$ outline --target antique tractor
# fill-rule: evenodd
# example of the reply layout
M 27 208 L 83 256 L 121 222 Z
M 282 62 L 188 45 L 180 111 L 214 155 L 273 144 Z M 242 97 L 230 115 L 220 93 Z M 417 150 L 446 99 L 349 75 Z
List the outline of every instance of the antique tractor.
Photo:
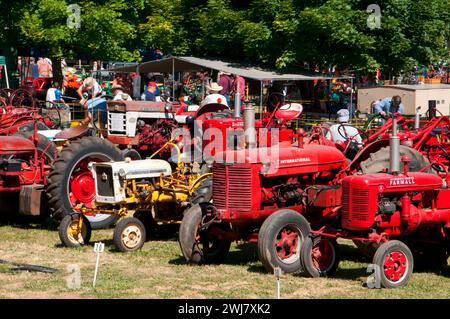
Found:
M 393 288 L 406 285 L 410 279 L 416 261 L 423 266 L 439 266 L 447 263 L 450 251 L 450 190 L 448 186 L 449 175 L 446 165 L 436 160 L 428 166 L 440 166 L 439 175 L 421 172 L 409 172 L 408 168 L 409 160 L 407 156 L 400 157 L 400 139 L 397 135 L 396 119 L 393 119 L 393 132 L 390 143 L 390 166 L 383 173 L 347 176 L 342 181 L 342 206 L 335 206 L 340 212 L 336 221 L 328 223 L 315 230 L 306 238 L 300 251 L 301 266 L 310 275 L 315 277 L 332 275 L 336 270 L 339 262 L 338 248 L 336 238 L 345 238 L 373 244 L 376 249 L 373 259 L 375 286 Z M 404 167 L 402 172 L 400 168 L 401 161 Z
M 37 133 L 37 122 L 34 122 L 35 128 L 34 133 L 24 132 L 9 136 L 0 136 L 0 195 L 2 199 L 2 211 L 10 210 L 7 213 L 18 213 L 32 215 L 41 215 L 46 212 L 43 204 L 45 200 L 43 193 L 47 184 L 46 177 L 57 154 L 56 146 L 45 137 Z
M 91 231 L 90 223 L 84 214 L 108 214 L 121 218 L 115 226 L 113 240 L 117 249 L 123 252 L 128 252 L 140 249 L 154 228 L 160 225 L 179 224 L 182 218 L 184 209 L 197 201 L 208 201 L 210 198 L 201 198 L 205 195 L 201 192 L 202 182 L 209 177 L 211 173 L 201 174 L 199 164 L 185 164 L 180 161 L 173 172 L 170 163 L 164 160 L 151 158 L 132 161 L 128 157 L 125 161 L 90 163 L 89 168 L 93 174 L 96 197 L 92 204 L 88 207 L 80 205 L 79 210 L 80 214 L 68 214 L 62 219 L 59 230 L 60 238 L 63 244 L 70 247 L 82 245 L 89 242 Z M 176 145 L 169 142 L 163 147 L 172 146 L 180 157 L 180 151 Z
M 305 144 L 300 133 L 297 143 L 288 147 L 245 148 L 236 150 L 230 150 L 217 154 L 212 170 L 213 178 L 212 204 L 204 203 L 194 205 L 186 211 L 180 228 L 179 239 L 182 252 L 187 261 L 195 263 L 215 263 L 223 261 L 229 250 L 231 241 L 241 239 L 257 242 L 259 256 L 265 267 L 270 270 L 277 266 L 286 272 L 296 271 L 300 267 L 299 250 L 305 237 L 309 233 L 310 227 L 305 217 L 313 224 L 317 222 L 323 223 L 324 219 L 335 219 L 337 211 L 332 204 L 339 205 L 341 188 L 335 183 L 336 176 L 348 165 L 345 156 L 336 147 L 316 143 L 315 137 L 309 137 L 311 143 Z M 248 132 L 246 144 L 251 145 L 253 126 L 255 114 L 250 106 L 244 110 L 245 118 L 245 132 Z

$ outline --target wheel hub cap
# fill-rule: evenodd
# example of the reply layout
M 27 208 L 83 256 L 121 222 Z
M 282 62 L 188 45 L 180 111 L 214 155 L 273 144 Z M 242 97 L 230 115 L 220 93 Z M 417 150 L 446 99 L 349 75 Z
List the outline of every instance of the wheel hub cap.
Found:
M 399 281 L 404 275 L 407 269 L 407 261 L 406 257 L 403 253 L 398 251 L 395 251 L 390 253 L 385 257 L 383 267 L 384 265 L 384 272 L 387 278 L 391 281 Z
M 137 246 L 141 240 L 142 234 L 140 230 L 137 226 L 132 225 L 125 228 L 121 235 L 122 241 L 125 246 L 129 248 L 133 248 Z

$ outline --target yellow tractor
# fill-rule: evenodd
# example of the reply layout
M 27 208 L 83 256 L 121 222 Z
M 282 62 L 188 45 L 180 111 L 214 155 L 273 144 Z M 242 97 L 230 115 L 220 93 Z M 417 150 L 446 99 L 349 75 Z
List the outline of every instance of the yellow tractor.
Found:
M 211 173 L 201 173 L 200 166 L 197 162 L 187 164 L 181 161 L 181 152 L 177 145 L 172 142 L 169 142 L 147 159 L 131 161 L 128 157 L 125 161 L 111 162 L 90 162 L 89 167 L 95 180 L 96 196 L 91 208 L 80 205 L 77 210 L 82 213 L 74 213 L 66 215 L 60 223 L 59 234 L 62 244 L 68 247 L 75 247 L 87 244 L 90 240 L 91 230 L 90 224 L 85 215 L 105 214 L 116 215 L 120 217 L 114 228 L 113 242 L 119 251 L 126 252 L 134 251 L 142 248 L 149 232 L 150 226 L 160 226 L 170 224 L 180 224 L 183 217 L 183 211 L 192 204 L 210 200 Z M 171 146 L 177 153 L 177 164 L 174 170 L 168 161 L 154 158 L 162 149 Z

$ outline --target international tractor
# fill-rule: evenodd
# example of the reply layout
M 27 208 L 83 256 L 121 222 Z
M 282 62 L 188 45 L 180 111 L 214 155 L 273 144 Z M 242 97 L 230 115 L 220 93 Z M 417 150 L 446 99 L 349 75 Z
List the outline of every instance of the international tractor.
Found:
M 111 215 L 120 218 L 114 229 L 113 241 L 118 251 L 129 252 L 140 249 L 148 237 L 154 234 L 159 226 L 180 224 L 184 209 L 195 203 L 209 200 L 202 191 L 202 182 L 209 177 L 210 173 L 200 174 L 200 167 L 197 163 L 191 164 L 185 164 L 179 160 L 175 170 L 172 170 L 172 165 L 164 160 L 151 158 L 131 161 L 129 157 L 125 161 L 107 162 L 93 162 L 88 165 L 94 179 L 95 198 L 89 208 L 80 203 L 79 213 L 65 215 L 60 224 L 59 231 L 61 242 L 66 246 L 72 247 L 88 244 L 91 234 L 91 225 L 85 214 L 94 215 L 98 214 Z M 169 146 L 176 150 L 179 158 L 180 152 L 177 145 L 169 142 L 165 144 L 160 151 Z
M 398 231 L 403 225 L 392 233 L 381 230 L 380 237 L 375 235 L 377 230 L 374 226 L 386 227 L 390 230 L 393 226 L 382 213 L 386 210 L 393 214 L 401 207 L 401 197 L 374 198 L 374 203 L 368 204 L 369 192 L 354 193 L 356 197 L 351 197 L 350 181 L 358 180 L 359 185 L 366 185 L 364 181 L 373 177 L 376 185 L 377 178 L 391 178 L 396 190 L 410 192 L 411 198 L 411 206 L 434 209 L 438 202 L 424 199 L 431 197 L 421 195 L 417 197 L 413 187 L 410 191 L 405 190 L 405 185 L 412 183 L 410 178 L 397 177 L 384 173 L 351 172 L 346 157 L 335 147 L 325 145 L 305 144 L 303 134 L 299 134 L 296 143 L 289 147 L 281 148 L 276 152 L 272 152 L 274 148 L 263 149 L 259 148 L 230 151 L 221 154 L 213 166 L 213 190 L 212 203 L 202 203 L 191 207 L 185 213 L 179 234 L 179 240 L 182 252 L 188 262 L 197 263 L 222 262 L 226 257 L 232 241 L 242 239 L 257 242 L 258 255 L 266 269 L 270 271 L 279 266 L 284 272 L 293 272 L 301 269 L 301 262 L 307 263 L 299 257 L 311 256 L 300 254 L 311 230 L 318 231 L 325 226 L 339 228 L 346 218 L 346 204 L 354 210 L 354 216 L 349 218 L 355 221 L 369 213 L 364 211 L 370 207 L 373 211 L 371 216 L 379 215 L 365 232 L 355 232 L 347 237 L 363 245 L 368 245 L 378 250 L 379 242 L 389 239 L 390 234 L 405 235 L 410 233 Z M 423 167 L 415 167 L 422 172 L 410 172 L 414 178 L 414 188 L 427 190 L 444 187 L 443 179 L 440 175 L 427 173 L 433 167 L 439 166 L 441 175 L 447 176 L 447 167 L 437 160 L 431 161 L 423 157 L 415 163 L 422 163 Z M 437 239 L 439 234 L 445 234 L 444 223 L 437 222 L 439 218 L 434 217 L 432 223 L 436 222 L 433 235 L 425 235 L 426 240 Z M 397 135 L 397 124 L 393 120 L 393 130 L 398 142 L 396 146 L 388 149 L 390 156 L 401 153 L 400 139 Z M 395 162 L 408 170 L 410 159 L 403 155 L 402 166 L 397 155 Z M 369 156 L 364 163 L 367 167 L 371 167 L 370 160 L 377 164 L 381 160 L 377 157 Z M 422 243 L 422 248 L 417 247 L 418 254 L 422 255 L 430 246 Z M 330 245 L 324 249 L 338 251 L 334 240 L 329 240 Z M 443 261 L 448 251 L 444 246 L 440 251 Z M 325 238 L 344 236 L 338 232 Z M 429 228 L 430 224 L 424 223 L 421 232 Z M 329 274 L 337 267 L 334 263 L 329 271 L 324 273 Z M 416 149 L 408 149 L 414 154 L 421 155 Z M 438 198 L 444 206 L 445 196 Z M 384 192 L 383 187 L 372 189 Z M 445 220 L 448 226 L 448 217 L 440 215 Z M 392 215 L 398 223 L 402 220 Z M 313 259 L 312 264 L 316 265 L 318 261 Z M 389 167 L 389 161 L 383 169 Z M 229 162 L 220 160 L 228 158 Z M 238 162 L 238 157 L 244 161 Z

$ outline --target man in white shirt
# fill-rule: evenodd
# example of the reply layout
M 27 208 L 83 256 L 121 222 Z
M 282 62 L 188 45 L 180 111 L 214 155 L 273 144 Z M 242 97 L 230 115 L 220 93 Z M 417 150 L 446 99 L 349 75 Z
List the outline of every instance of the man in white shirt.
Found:
M 132 98 L 127 94 L 123 92 L 123 87 L 119 86 L 114 86 L 111 88 L 111 92 L 113 96 L 113 101 L 119 101 L 117 100 L 126 101 L 132 101 Z
M 362 139 L 357 129 L 349 124 L 348 125 L 349 115 L 349 111 L 346 109 L 342 109 L 337 112 L 338 118 L 339 123 L 332 125 L 326 135 L 326 139 L 327 138 L 331 140 L 335 143 L 338 141 L 346 142 L 350 140 L 357 143 L 358 145 L 362 145 Z

